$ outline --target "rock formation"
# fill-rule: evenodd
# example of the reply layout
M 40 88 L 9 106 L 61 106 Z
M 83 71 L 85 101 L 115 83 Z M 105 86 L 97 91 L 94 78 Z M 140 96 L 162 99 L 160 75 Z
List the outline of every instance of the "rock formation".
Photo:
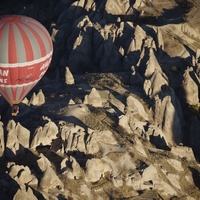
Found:
M 65 81 L 67 85 L 71 85 L 74 84 L 74 78 L 68 67 L 66 67 L 65 80 Z
M 199 199 L 200 195 L 199 141 L 199 111 L 200 46 L 199 39 L 199 13 L 200 3 L 196 0 L 181 1 L 169 0 L 146 1 L 142 0 L 131 1 L 125 0 L 104 0 L 100 1 L 88 0 L 37 1 L 36 0 L 12 1 L 8 0 L 1 4 L 0 14 L 21 14 L 30 16 L 44 24 L 51 36 L 54 48 L 52 62 L 46 74 L 41 80 L 20 104 L 20 114 L 13 119 L 10 115 L 10 107 L 0 95 L 0 113 L 1 117 L 0 128 L 0 199 L 92 199 L 181 199 L 185 200 Z

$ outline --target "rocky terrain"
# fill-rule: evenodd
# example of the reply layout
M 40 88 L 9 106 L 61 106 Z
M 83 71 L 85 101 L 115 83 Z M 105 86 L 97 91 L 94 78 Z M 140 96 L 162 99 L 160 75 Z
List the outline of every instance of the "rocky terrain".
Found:
M 41 1 L 35 0 L 9 1 L 5 0 L 0 6 L 0 14 L 21 14 L 35 18 L 45 26 L 51 35 L 54 47 L 53 59 L 49 69 L 46 74 L 36 86 L 20 104 L 20 114 L 16 117 L 11 117 L 11 109 L 2 96 L 0 100 L 0 111 L 1 115 L 0 132 L 0 199 L 8 199 L 20 200 L 24 199 L 57 200 L 71 199 L 76 200 L 129 200 L 162 200 L 193 200 L 200 199 L 200 153 L 200 107 L 199 103 L 200 93 L 200 42 L 199 13 L 200 3 L 196 0 L 101 0 L 61 0 Z

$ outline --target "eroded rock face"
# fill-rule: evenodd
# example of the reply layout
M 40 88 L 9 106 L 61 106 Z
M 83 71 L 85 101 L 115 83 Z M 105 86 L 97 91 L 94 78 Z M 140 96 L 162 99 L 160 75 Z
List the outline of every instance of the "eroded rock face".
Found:
M 47 166 L 46 170 L 44 172 L 43 176 L 40 181 L 39 186 L 43 191 L 48 192 L 48 191 L 50 192 L 51 190 L 55 190 L 62 191 L 64 186 L 63 185 L 62 181 L 60 181 L 60 180 L 53 169 L 49 166 Z
M 111 169 L 112 170 L 108 163 L 107 163 L 100 159 L 94 158 L 95 159 L 88 160 L 86 164 L 86 176 L 89 182 L 94 183 L 100 180 L 101 177 L 105 177 L 106 175 L 106 173 L 111 173 Z
M 75 80 L 74 82 L 74 78 L 68 67 L 66 67 L 65 80 L 65 81 L 67 85 L 71 85 L 74 84 Z
M 17 193 L 14 195 L 13 199 L 16 200 L 26 199 L 37 200 L 37 198 L 33 193 L 32 189 L 29 187 L 28 187 L 27 191 L 26 189 L 24 190 L 18 189 Z
M 45 102 L 45 97 L 41 89 L 40 89 L 38 93 L 38 94 L 33 93 L 33 94 L 29 102 L 29 105 L 40 106 L 44 104 Z
M 132 96 L 128 96 L 127 101 L 126 99 L 127 108 L 126 106 L 127 112 L 135 113 L 134 114 L 136 115 L 137 114 L 141 116 L 144 120 L 148 120 L 149 119 L 148 115 L 145 110 L 142 104 L 143 103 L 138 102 L 140 101 L 138 100 Z
M 0 158 L 1 160 L 4 156 L 5 147 L 4 136 L 3 124 L 1 121 L 0 128 Z
M 37 186 L 38 184 L 38 180 L 35 176 L 30 170 L 28 166 L 17 165 L 14 163 L 8 163 L 9 172 L 9 176 L 14 180 L 12 181 L 16 181 L 19 185 L 21 189 L 21 190 L 25 191 L 26 185 L 33 186 Z
M 8 158 L 12 158 L 16 156 L 20 156 L 24 154 L 25 148 L 29 148 L 30 131 L 24 127 L 19 123 L 16 124 L 14 120 L 10 120 L 7 126 L 8 136 L 7 134 L 6 147 L 6 155 Z
M 1 164 L 0 177 L 0 199 L 130 199 L 198 199 L 200 195 L 199 190 L 199 165 L 196 159 L 199 159 L 199 92 L 200 58 L 199 30 L 198 26 L 194 27 L 189 19 L 195 24 L 199 22 L 197 11 L 200 4 L 196 1 L 190 1 L 192 7 L 188 7 L 187 2 L 173 0 L 169 1 L 160 0 L 152 1 L 105 0 L 101 1 L 90 0 L 68 1 L 41 1 L 38 5 L 35 0 L 30 3 L 23 1 L 13 2 L 18 6 L 3 10 L 9 0 L 4 2 L 0 13 L 5 14 L 16 13 L 31 16 L 43 23 L 50 32 L 54 47 L 54 53 L 51 65 L 48 73 L 34 89 L 39 93 L 30 92 L 31 100 L 24 99 L 20 107 L 20 114 L 12 121 L 7 112 L 8 108 L 1 98 L 0 151 Z M 188 103 L 191 107 L 185 107 Z
M 182 87 L 183 93 L 182 95 L 186 102 L 187 103 L 191 105 L 198 105 L 199 103 L 199 79 L 195 73 L 192 67 L 186 69 L 184 74 L 183 77 Z
M 58 128 L 55 123 L 51 121 L 51 120 L 47 118 L 45 124 L 45 118 L 44 121 L 45 125 L 43 127 L 41 126 L 37 128 L 34 134 L 34 137 L 30 145 L 31 149 L 35 149 L 38 146 L 44 145 L 43 146 L 47 145 L 51 145 L 52 141 L 52 140 L 57 138 L 58 130 Z
M 165 135 L 166 139 L 167 139 L 167 143 L 171 143 L 171 144 L 175 143 L 177 144 L 181 143 L 182 139 L 182 135 L 181 128 L 180 119 L 178 113 L 175 108 L 171 100 L 171 98 L 170 96 L 166 96 L 161 100 L 157 95 L 155 98 L 155 102 L 153 110 L 154 114 L 154 119 L 156 123 L 161 129 Z
M 90 94 L 85 96 L 84 103 L 84 104 L 88 104 L 93 106 L 96 107 L 102 107 L 102 100 L 100 95 L 96 89 L 94 88 L 93 87 Z

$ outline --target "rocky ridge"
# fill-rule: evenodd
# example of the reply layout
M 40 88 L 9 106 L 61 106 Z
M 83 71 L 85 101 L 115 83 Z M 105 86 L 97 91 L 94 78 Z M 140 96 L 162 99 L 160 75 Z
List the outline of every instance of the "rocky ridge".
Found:
M 0 177 L 1 199 L 117 199 L 180 199 L 191 200 L 200 198 L 199 159 L 199 48 L 199 29 L 192 26 L 190 19 L 199 3 L 192 1 L 147 1 L 86 1 L 79 1 L 53 1 L 49 3 L 39 4 L 35 1 L 22 7 L 20 3 L 12 12 L 29 15 L 44 23 L 49 28 L 54 44 L 54 54 L 52 63 L 47 74 L 20 104 L 20 114 L 15 118 L 11 119 L 9 111 L 5 109 L 8 104 L 1 98 L 0 151 L 1 164 Z

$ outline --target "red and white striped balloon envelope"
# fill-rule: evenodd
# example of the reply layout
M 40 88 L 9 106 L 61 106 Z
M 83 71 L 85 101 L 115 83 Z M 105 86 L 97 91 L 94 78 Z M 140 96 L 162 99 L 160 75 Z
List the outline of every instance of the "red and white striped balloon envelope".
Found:
M 52 58 L 53 48 L 51 38 L 47 30 L 42 24 L 35 20 L 27 16 L 15 15 L 0 16 L 0 92 L 2 95 L 8 102 L 11 106 L 20 103 L 23 99 L 29 92 L 37 83 L 43 76 L 47 70 L 50 64 Z

